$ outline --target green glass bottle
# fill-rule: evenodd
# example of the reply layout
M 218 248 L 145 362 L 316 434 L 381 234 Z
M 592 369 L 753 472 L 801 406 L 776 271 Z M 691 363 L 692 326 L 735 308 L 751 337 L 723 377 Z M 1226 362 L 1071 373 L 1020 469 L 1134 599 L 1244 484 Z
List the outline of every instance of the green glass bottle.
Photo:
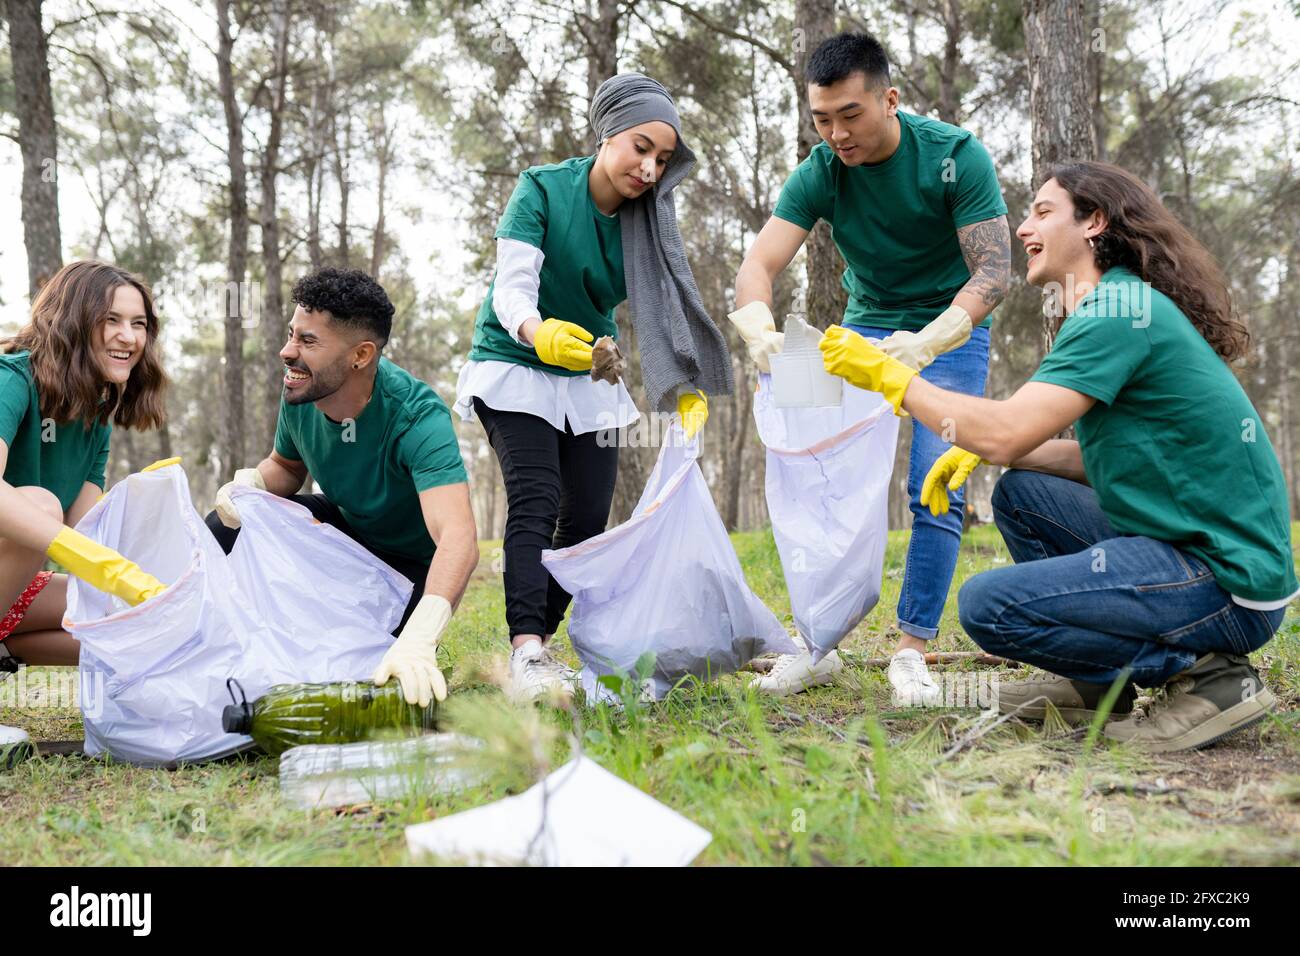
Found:
M 250 705 L 246 700 L 225 707 L 221 718 L 226 732 L 248 735 L 267 753 L 277 755 L 291 747 L 306 744 L 331 744 L 357 742 L 381 735 L 396 734 L 414 736 L 436 728 L 437 700 L 432 701 L 425 708 L 406 703 L 399 683 L 394 680 L 378 688 L 371 681 L 351 681 L 309 684 L 288 684 L 274 686 Z

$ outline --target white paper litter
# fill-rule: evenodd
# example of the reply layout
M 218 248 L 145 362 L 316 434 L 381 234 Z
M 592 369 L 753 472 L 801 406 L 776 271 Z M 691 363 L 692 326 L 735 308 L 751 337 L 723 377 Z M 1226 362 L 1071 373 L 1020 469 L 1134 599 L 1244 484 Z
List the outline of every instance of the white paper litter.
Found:
M 575 758 L 524 793 L 434 821 L 406 827 L 408 847 L 414 856 L 428 855 L 444 860 L 483 865 L 600 866 L 686 866 L 711 842 L 712 834 L 585 757 Z

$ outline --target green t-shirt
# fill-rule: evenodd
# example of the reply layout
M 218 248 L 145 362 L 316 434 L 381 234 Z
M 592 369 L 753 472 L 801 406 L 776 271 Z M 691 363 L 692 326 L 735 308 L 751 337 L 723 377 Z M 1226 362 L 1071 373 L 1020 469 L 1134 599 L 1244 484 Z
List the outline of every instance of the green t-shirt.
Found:
M 590 195 L 588 179 L 594 155 L 526 169 L 521 175 L 494 236 L 523 242 L 542 250 L 544 257 L 540 277 L 537 307 L 542 319 L 553 317 L 579 325 L 597 337 L 605 335 L 618 339 L 615 308 L 627 298 L 619 217 L 599 212 Z M 533 349 L 516 343 L 498 321 L 491 303 L 495 280 L 478 313 L 470 356 L 472 360 L 497 360 L 532 366 L 553 374 L 572 376 L 589 374 L 584 371 L 572 371 L 544 363 Z
M 387 552 L 422 561 L 431 559 L 435 549 L 421 510 L 418 493 L 430 488 L 468 481 L 448 408 L 432 388 L 388 360 L 381 357 L 371 399 L 357 419 L 335 423 L 311 403 L 289 405 L 282 398 L 274 444 L 276 452 L 284 458 L 303 461 L 327 498 L 337 506 L 363 543 L 376 552 Z
M 843 324 L 913 330 L 920 329 L 941 313 L 970 278 L 955 229 L 1006 214 L 1007 210 L 990 156 L 975 136 L 968 131 L 943 122 L 899 111 L 900 142 L 892 157 L 878 164 L 847 167 L 826 143 L 819 143 L 786 181 L 773 215 L 810 231 L 820 219 L 831 224 L 832 237 L 846 263 L 841 282 L 849 297 Z
M 30 369 L 26 351 L 0 355 L 0 438 L 9 448 L 3 479 L 12 486 L 39 486 L 55 494 L 65 512 L 70 508 L 87 481 L 104 488 L 111 431 L 111 424 L 95 422 L 87 430 L 83 421 L 43 425 L 37 388 Z
M 1298 589 L 1291 548 L 1288 499 L 1283 474 L 1260 417 L 1230 370 L 1173 302 L 1125 268 L 1110 269 L 1064 323 L 1052 349 L 1031 379 L 1069 388 L 1099 400 L 1076 424 L 1085 471 L 1112 526 L 1121 534 L 1147 536 L 1172 545 L 1206 562 L 1223 590 L 1247 600 L 1265 602 L 1284 600 Z

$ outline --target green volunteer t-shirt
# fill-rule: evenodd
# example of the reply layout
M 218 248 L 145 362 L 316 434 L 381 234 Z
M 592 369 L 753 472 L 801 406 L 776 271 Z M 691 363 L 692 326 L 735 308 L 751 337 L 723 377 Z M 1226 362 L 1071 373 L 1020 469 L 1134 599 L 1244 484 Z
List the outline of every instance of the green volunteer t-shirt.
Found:
M 1298 589 L 1291 548 L 1289 508 L 1283 474 L 1260 417 L 1231 371 L 1174 303 L 1126 268 L 1111 268 L 1064 323 L 1051 350 L 1032 379 L 1069 388 L 1099 400 L 1076 424 L 1085 471 L 1112 526 L 1121 534 L 1147 536 L 1170 544 L 1206 562 L 1223 590 L 1244 599 L 1265 602 L 1284 600 Z
M 327 498 L 336 505 L 362 542 L 375 551 L 392 553 L 418 561 L 430 560 L 434 551 L 417 494 L 430 488 L 468 481 L 447 406 L 432 388 L 388 360 L 381 357 L 371 399 L 357 419 L 335 423 L 311 403 L 289 405 L 282 398 L 274 444 L 276 452 L 284 458 L 303 462 Z
M 538 310 L 542 319 L 553 317 L 579 325 L 597 337 L 605 335 L 618 339 L 614 310 L 626 297 L 619 215 L 605 215 L 597 209 L 590 194 L 588 179 L 594 155 L 526 169 L 521 175 L 494 236 L 523 242 L 542 250 L 544 258 L 539 277 Z M 497 360 L 532 366 L 554 374 L 572 376 L 589 374 L 543 363 L 534 349 L 518 344 L 501 325 L 492 307 L 495 278 L 477 317 L 470 356 L 472 360 Z
M 65 512 L 70 508 L 87 481 L 104 488 L 111 431 L 111 424 L 96 422 L 87 429 L 82 421 L 43 424 L 37 387 L 31 371 L 27 351 L 0 355 L 0 438 L 9 448 L 3 479 L 12 486 L 39 486 L 55 494 Z
M 958 228 L 1006 214 L 1007 210 L 991 158 L 977 138 L 968 131 L 943 122 L 899 111 L 900 142 L 892 157 L 878 164 L 847 167 L 826 143 L 819 143 L 786 181 L 773 215 L 810 231 L 820 219 L 830 223 L 833 240 L 847 264 L 841 282 L 849 297 L 843 324 L 912 330 L 920 329 L 941 313 L 970 278 L 956 234 Z

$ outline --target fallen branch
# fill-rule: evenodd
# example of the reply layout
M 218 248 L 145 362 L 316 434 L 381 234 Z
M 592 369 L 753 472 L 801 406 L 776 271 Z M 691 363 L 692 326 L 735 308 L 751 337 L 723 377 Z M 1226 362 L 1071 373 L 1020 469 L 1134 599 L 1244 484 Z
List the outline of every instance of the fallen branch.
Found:
M 926 665 L 938 665 L 958 663 L 969 663 L 977 666 L 998 667 L 1022 667 L 1021 663 L 997 656 L 978 652 L 934 652 L 923 655 Z M 764 674 L 770 672 L 775 663 L 775 658 L 757 658 L 742 666 L 740 670 Z M 864 669 L 884 669 L 889 666 L 890 658 L 872 657 L 870 658 L 854 659 L 851 663 Z

